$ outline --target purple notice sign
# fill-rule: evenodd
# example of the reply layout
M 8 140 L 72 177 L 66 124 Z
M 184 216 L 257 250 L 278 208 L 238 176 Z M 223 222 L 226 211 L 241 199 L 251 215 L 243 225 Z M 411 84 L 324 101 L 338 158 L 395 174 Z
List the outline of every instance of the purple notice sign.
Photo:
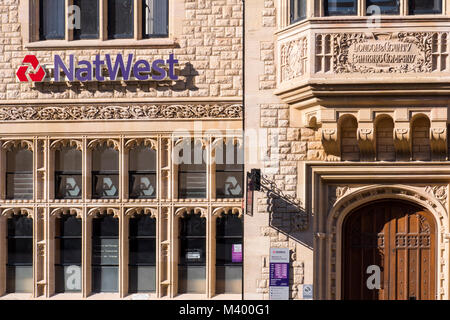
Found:
M 242 262 L 242 244 L 233 244 L 232 247 L 232 262 L 236 262 L 237 263 Z

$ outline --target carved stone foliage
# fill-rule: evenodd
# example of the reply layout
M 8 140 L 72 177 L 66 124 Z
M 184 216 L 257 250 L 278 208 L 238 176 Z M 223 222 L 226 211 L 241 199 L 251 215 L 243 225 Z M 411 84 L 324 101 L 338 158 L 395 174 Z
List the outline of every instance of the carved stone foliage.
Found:
M 36 121 L 43 120 L 47 121 L 52 120 L 57 121 L 66 120 L 137 120 L 160 119 L 178 119 L 231 118 L 242 118 L 242 104 L 220 103 L 216 104 L 187 104 L 171 105 L 167 104 L 143 105 L 111 106 L 98 106 L 94 105 L 82 106 L 75 105 L 69 106 L 29 106 L 25 107 L 21 106 L 4 106 L 0 108 L 0 121 Z
M 433 36 L 441 33 L 425 32 L 396 32 L 387 34 L 345 33 L 333 34 L 333 64 L 335 73 L 426 73 L 431 72 L 433 67 L 432 56 L 432 52 Z
M 302 76 L 306 72 L 307 52 L 307 47 L 308 47 L 306 38 L 303 38 L 295 40 L 282 44 L 281 48 L 281 82 L 296 78 Z
M 425 189 L 426 192 L 431 194 L 445 206 L 447 200 L 448 194 L 447 186 L 441 185 L 443 186 L 427 186 Z

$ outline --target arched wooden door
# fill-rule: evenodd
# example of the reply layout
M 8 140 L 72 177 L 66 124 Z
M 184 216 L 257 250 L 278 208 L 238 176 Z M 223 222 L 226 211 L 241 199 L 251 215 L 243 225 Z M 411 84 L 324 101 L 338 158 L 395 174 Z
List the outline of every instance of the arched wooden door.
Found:
M 343 226 L 343 299 L 391 300 L 402 300 L 413 299 L 434 300 L 436 293 L 436 269 L 435 254 L 436 250 L 435 231 L 435 221 L 431 213 L 415 205 L 405 202 L 392 200 L 375 202 L 358 208 L 348 215 Z M 380 271 L 380 285 L 378 290 L 376 279 L 377 267 L 372 266 L 378 266 Z

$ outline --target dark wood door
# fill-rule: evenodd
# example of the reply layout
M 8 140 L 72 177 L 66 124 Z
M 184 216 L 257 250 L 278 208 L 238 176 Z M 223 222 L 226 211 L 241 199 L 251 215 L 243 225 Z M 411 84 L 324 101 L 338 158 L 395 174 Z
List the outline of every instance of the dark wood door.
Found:
M 415 205 L 399 201 L 381 201 L 358 208 L 348 216 L 344 222 L 343 231 L 343 299 L 393 300 L 402 300 L 412 299 L 434 300 L 436 293 L 435 230 L 434 218 L 431 213 Z M 380 288 L 372 288 L 375 282 L 373 277 L 369 281 L 372 287 L 368 289 L 367 280 L 377 271 L 368 270 L 368 266 L 380 266 Z

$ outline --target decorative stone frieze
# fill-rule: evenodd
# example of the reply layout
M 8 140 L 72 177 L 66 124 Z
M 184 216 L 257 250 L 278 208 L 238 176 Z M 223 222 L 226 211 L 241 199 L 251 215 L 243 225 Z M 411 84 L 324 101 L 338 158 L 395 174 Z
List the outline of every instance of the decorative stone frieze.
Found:
M 301 76 L 305 74 L 307 66 L 307 53 L 308 45 L 306 36 L 302 38 L 290 41 L 285 43 L 281 45 L 281 51 L 280 55 L 281 62 L 280 66 L 281 76 L 281 82 L 293 79 Z
M 68 106 L 6 106 L 0 107 L 0 121 L 50 121 L 91 120 L 139 120 L 162 119 L 206 119 L 204 118 L 238 119 L 242 118 L 242 104 L 218 104 L 178 104 L 138 105 L 116 106 L 100 106 L 92 105 L 80 106 L 76 105 Z

